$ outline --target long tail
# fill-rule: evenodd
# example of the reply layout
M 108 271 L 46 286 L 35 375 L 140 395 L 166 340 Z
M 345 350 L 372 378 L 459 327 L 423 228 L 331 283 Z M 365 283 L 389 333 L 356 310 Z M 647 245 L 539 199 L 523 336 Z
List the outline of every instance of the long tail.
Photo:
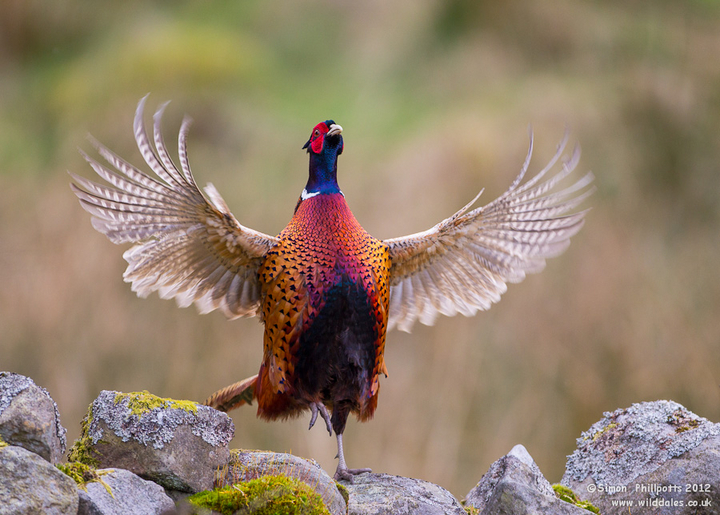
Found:
M 252 400 L 256 398 L 256 383 L 258 376 L 254 375 L 224 388 L 216 392 L 207 399 L 204 404 L 224 412 L 226 412 L 246 404 L 251 405 Z

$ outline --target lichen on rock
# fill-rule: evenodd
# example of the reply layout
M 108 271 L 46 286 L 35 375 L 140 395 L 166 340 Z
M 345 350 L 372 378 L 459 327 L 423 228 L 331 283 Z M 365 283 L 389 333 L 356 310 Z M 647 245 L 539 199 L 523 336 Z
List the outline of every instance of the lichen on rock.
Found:
M 192 401 L 161 398 L 146 391 L 139 392 L 125 393 L 116 392 L 114 401 L 116 405 L 127 400 L 126 405 L 132 415 L 137 415 L 140 419 L 144 414 L 151 413 L 157 408 L 164 409 L 180 409 L 190 413 L 197 413 L 198 403 Z
M 8 444 L 20 446 L 40 455 L 45 459 L 53 463 L 60 461 L 66 448 L 66 429 L 61 425 L 59 412 L 56 404 L 46 389 L 38 386 L 29 378 L 12 372 L 0 372 L 0 435 Z
M 720 491 L 717 486 L 720 475 L 720 426 L 694 414 L 679 404 L 671 401 L 655 401 L 642 403 L 607 413 L 577 440 L 579 446 L 568 459 L 566 471 L 561 483 L 584 496 L 604 513 L 613 513 L 621 503 L 643 508 L 659 514 L 677 514 L 716 513 L 720 502 Z
M 566 502 L 556 496 L 556 492 L 544 476 L 524 446 L 516 445 L 509 453 L 493 463 L 477 484 L 467 495 L 465 501 L 466 509 L 472 507 L 477 508 L 480 514 L 513 513 L 525 513 L 561 515 L 579 515 L 587 512 L 575 503 Z
M 194 402 L 160 398 L 147 392 L 122 393 L 111 391 L 103 391 L 89 408 L 82 424 L 82 432 L 69 454 L 69 460 L 80 462 L 100 468 L 121 468 L 126 469 L 144 478 L 153 480 L 171 490 L 195 492 L 212 487 L 215 470 L 225 465 L 229 457 L 228 444 L 234 434 L 234 424 L 226 414 Z
M 383 474 L 368 473 L 355 476 L 352 484 L 344 483 L 349 493 L 348 514 L 353 515 L 466 515 L 467 511 L 450 492 L 439 486 L 423 480 Z
M 192 426 L 192 433 L 212 446 L 227 445 L 234 433 L 234 428 L 230 431 L 232 424 L 229 418 L 220 422 L 225 422 L 224 427 L 218 427 L 218 418 L 207 416 L 211 408 L 189 401 L 180 401 L 160 398 L 145 391 L 141 392 L 125 393 L 104 390 L 93 403 L 88 413 L 87 426 L 87 435 L 95 445 L 102 439 L 106 428 L 110 430 L 124 441 L 134 440 L 144 445 L 151 445 L 156 449 L 161 449 L 174 438 L 175 431 L 179 426 L 186 425 Z M 105 427 L 98 424 L 99 419 L 104 422 Z
M 707 438 L 720 436 L 720 424 L 715 424 L 686 410 L 682 405 L 672 401 L 656 401 L 636 404 L 628 408 L 605 413 L 603 418 L 592 426 L 577 439 L 578 447 L 568 459 L 563 485 L 570 481 L 583 482 L 589 475 L 596 485 L 627 485 L 638 476 L 652 472 L 668 460 L 694 449 Z

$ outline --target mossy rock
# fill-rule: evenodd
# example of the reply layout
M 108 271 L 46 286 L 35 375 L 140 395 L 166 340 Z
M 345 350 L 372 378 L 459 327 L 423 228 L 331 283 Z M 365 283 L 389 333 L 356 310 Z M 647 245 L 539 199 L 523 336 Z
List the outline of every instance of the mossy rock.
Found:
M 344 515 L 347 511 L 349 492 L 344 486 L 333 480 L 313 459 L 307 459 L 284 453 L 276 453 L 264 451 L 231 450 L 228 466 L 219 469 L 214 487 L 230 487 L 234 485 L 267 476 L 284 476 L 303 483 L 307 485 L 320 495 L 325 506 L 332 515 Z
M 68 453 L 68 461 L 71 463 L 80 463 L 93 468 L 99 466 L 99 461 L 93 451 L 92 447 L 93 443 L 92 439 L 89 435 L 89 430 L 93 420 L 93 410 L 91 404 L 86 414 L 81 423 L 81 432 L 80 436 L 73 444 Z
M 593 513 L 600 514 L 599 509 L 593 505 L 588 501 L 580 500 L 574 492 L 573 490 L 560 484 L 556 484 L 552 486 L 557 497 L 561 500 L 569 503 Z
M 65 464 L 57 464 L 56 467 L 75 481 L 79 488 L 87 491 L 86 484 L 93 482 L 97 482 L 103 485 L 110 495 L 112 496 L 113 494 L 109 486 L 102 480 L 101 476 L 109 473 L 112 470 L 107 470 L 99 471 L 93 467 L 84 463 L 78 462 L 72 462 Z
M 68 456 L 70 462 L 81 463 L 94 468 L 110 468 L 125 469 L 146 479 L 154 481 L 168 489 L 192 493 L 212 488 L 216 469 L 226 466 L 229 458 L 228 443 L 234 435 L 234 426 L 231 419 L 225 414 L 206 406 L 199 405 L 195 402 L 160 398 L 146 391 L 127 393 L 111 391 L 102 391 L 89 408 L 83 421 L 80 438 L 75 442 Z
M 322 498 L 308 485 L 301 481 L 282 475 L 265 476 L 245 482 L 208 491 L 201 492 L 190 497 L 189 501 L 197 506 L 210 509 L 225 515 L 239 514 L 270 515 L 330 515 L 329 511 L 322 502 Z
M 198 403 L 193 401 L 181 400 L 177 400 L 159 397 L 146 391 L 136 392 L 125 393 L 117 392 L 115 396 L 115 405 L 127 400 L 127 407 L 132 415 L 136 415 L 139 419 L 145 414 L 152 412 L 155 409 L 180 409 L 187 412 L 193 413 L 197 413 L 198 407 Z

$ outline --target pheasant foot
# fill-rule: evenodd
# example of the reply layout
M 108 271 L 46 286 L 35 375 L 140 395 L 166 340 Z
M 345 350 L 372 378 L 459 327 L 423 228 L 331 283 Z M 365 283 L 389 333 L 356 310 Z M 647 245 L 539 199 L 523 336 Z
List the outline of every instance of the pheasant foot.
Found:
M 317 419 L 318 414 L 319 412 L 325 423 L 328 431 L 331 437 L 332 435 L 332 428 L 329 414 L 325 405 L 321 402 L 314 402 L 310 404 L 312 414 L 311 419 L 309 425 L 309 430 L 313 427 Z

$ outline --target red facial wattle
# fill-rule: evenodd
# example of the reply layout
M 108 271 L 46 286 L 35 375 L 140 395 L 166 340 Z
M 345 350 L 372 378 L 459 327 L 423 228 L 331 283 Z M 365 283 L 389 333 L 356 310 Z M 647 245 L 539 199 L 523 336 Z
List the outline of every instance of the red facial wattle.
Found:
M 326 124 L 322 122 L 315 127 L 313 131 L 313 135 L 311 139 L 311 147 L 313 152 L 319 155 L 322 151 L 325 136 L 329 130 Z

